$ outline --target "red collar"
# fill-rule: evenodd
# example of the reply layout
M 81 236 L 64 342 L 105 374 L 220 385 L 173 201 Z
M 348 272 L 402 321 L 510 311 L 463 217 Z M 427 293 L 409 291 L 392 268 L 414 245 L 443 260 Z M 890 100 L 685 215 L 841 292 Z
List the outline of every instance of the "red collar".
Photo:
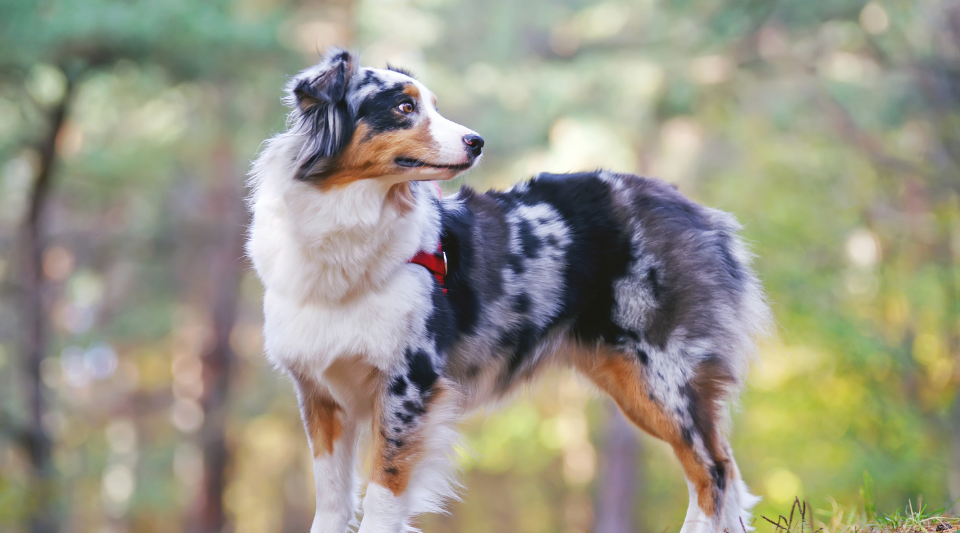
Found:
M 432 253 L 420 250 L 408 263 L 421 265 L 428 269 L 434 276 L 441 286 L 444 294 L 447 294 L 447 289 L 443 287 L 445 283 L 445 276 L 447 273 L 447 263 L 446 256 L 442 249 L 442 244 L 438 241 L 436 253 Z
M 432 253 L 420 250 L 408 263 L 421 265 L 429 270 L 434 276 L 440 284 L 444 294 L 447 294 L 447 290 L 444 286 L 445 282 L 445 277 L 448 272 L 446 255 L 442 248 L 442 242 L 438 241 L 436 253 Z M 442 191 L 438 183 L 435 182 L 439 197 L 442 197 Z

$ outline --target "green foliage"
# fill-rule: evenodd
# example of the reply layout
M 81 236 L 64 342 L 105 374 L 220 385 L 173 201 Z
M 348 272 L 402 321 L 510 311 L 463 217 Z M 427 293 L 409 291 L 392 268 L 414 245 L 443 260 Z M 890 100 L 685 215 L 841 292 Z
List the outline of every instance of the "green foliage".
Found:
M 565 1 L 364 0 L 353 2 L 78 0 L 0 0 L 0 529 L 15 531 L 34 503 L 25 488 L 29 472 L 15 432 L 26 415 L 20 398 L 14 238 L 51 110 L 74 82 L 70 117 L 59 139 L 54 195 L 46 221 L 52 347 L 44 364 L 61 518 L 77 530 L 178 531 L 199 487 L 197 449 L 204 439 L 183 415 L 197 391 L 196 360 L 211 336 L 209 250 L 222 240 L 223 222 L 212 215 L 223 174 L 239 180 L 262 140 L 282 127 L 281 87 L 287 76 L 316 59 L 316 49 L 335 42 L 360 49 L 367 65 L 408 65 L 438 96 L 442 113 L 479 131 L 487 141 L 484 166 L 459 183 L 502 188 L 539 171 L 572 171 L 599 167 L 663 177 L 702 203 L 730 211 L 740 218 L 779 323 L 778 337 L 765 345 L 734 417 L 734 449 L 747 485 L 765 498 L 757 512 L 773 517 L 793 501 L 832 508 L 814 515 L 826 531 L 931 529 L 927 507 L 884 515 L 912 498 L 944 506 L 954 497 L 947 482 L 959 469 L 950 452 L 959 440 L 957 394 L 960 347 L 960 106 L 956 102 L 955 39 L 946 26 L 949 3 L 851 0 L 655 2 L 651 0 Z M 563 374 L 534 389 L 520 404 L 468 423 L 462 460 L 467 490 L 451 516 L 425 519 L 426 532 L 583 531 L 592 525 L 608 415 L 583 384 Z M 241 283 L 239 315 L 229 338 L 237 354 L 226 436 L 232 452 L 225 502 L 237 532 L 305 531 L 313 514 L 308 454 L 290 385 L 263 362 L 259 337 L 261 288 L 249 271 Z M 635 517 L 644 531 L 678 530 L 688 495 L 670 449 L 643 436 Z M 104 344 L 117 354 L 113 372 L 101 378 L 90 373 Z M 786 524 L 790 532 L 811 521 L 810 505 Z
M 162 65 L 181 78 L 229 76 L 232 71 L 266 59 L 277 49 L 275 35 L 279 11 L 244 15 L 234 3 L 227 1 L 193 2 L 182 0 L 149 1 L 92 0 L 81 2 L 62 0 L 4 0 L 0 5 L 0 13 L 5 14 L 0 24 L 0 65 L 9 64 L 24 67 L 39 63 L 57 64 L 67 69 L 113 64 L 121 59 Z

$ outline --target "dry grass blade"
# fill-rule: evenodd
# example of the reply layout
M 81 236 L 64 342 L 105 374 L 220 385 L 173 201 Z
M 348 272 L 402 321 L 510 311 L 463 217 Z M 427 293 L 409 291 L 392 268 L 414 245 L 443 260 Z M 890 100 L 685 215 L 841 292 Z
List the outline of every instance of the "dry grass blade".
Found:
M 821 533 L 825 531 L 823 527 L 815 529 L 813 524 L 812 513 L 806 501 L 801 502 L 799 498 L 795 498 L 790 510 L 789 516 L 780 515 L 775 522 L 768 517 L 763 515 L 760 516 L 780 531 L 787 533 Z
M 761 514 L 762 519 L 773 526 L 776 533 L 960 533 L 960 518 L 947 516 L 947 507 L 930 512 L 925 505 L 919 504 L 915 509 L 911 501 L 904 509 L 889 515 L 885 515 L 869 508 L 863 512 L 847 512 L 833 501 L 833 510 L 816 510 L 828 522 L 814 521 L 812 506 L 796 497 L 787 516 L 780 515 L 774 520 Z

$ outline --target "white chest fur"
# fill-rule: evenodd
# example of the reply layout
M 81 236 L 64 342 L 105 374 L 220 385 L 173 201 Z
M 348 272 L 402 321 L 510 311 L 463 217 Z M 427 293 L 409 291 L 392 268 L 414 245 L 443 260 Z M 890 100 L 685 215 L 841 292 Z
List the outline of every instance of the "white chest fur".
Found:
M 432 183 L 413 183 L 415 201 L 411 209 L 403 209 L 389 199 L 390 183 L 385 180 L 361 180 L 346 186 L 324 191 L 312 184 L 293 180 L 286 161 L 291 161 L 282 136 L 275 139 L 256 163 L 251 179 L 253 220 L 246 249 L 265 288 L 265 345 L 268 356 L 283 367 L 296 362 L 321 370 L 337 357 L 361 356 L 383 370 L 402 354 L 416 310 L 428 308 L 432 280 L 424 268 L 406 263 L 419 249 L 434 250 L 440 234 L 439 212 Z
M 421 311 L 429 305 L 429 275 L 421 266 L 405 265 L 380 287 L 344 302 L 325 302 L 317 300 L 306 302 L 295 301 L 268 289 L 264 300 L 266 352 L 275 363 L 285 366 L 295 363 L 308 365 L 314 372 L 321 373 L 336 358 L 360 355 L 375 367 L 386 371 L 402 356 L 411 329 L 420 317 Z

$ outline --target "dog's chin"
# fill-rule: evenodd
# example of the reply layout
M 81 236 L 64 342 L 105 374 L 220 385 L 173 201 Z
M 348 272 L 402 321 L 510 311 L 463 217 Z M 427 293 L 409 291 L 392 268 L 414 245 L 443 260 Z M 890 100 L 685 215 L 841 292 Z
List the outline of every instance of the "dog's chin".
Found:
M 445 162 L 436 162 L 404 157 L 397 157 L 394 162 L 403 172 L 403 176 L 409 176 L 411 180 L 449 180 L 474 167 L 481 157 L 470 157 L 464 161 L 447 163 Z

